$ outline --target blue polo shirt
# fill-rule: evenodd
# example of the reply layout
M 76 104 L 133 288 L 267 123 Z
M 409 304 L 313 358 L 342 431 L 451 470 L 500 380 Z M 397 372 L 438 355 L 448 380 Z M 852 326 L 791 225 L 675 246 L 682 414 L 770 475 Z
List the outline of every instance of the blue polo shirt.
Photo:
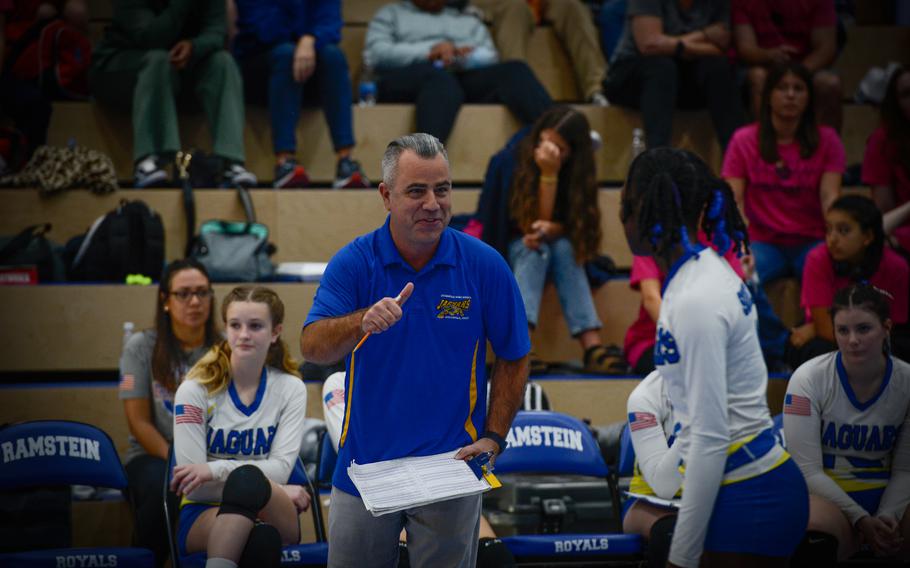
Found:
M 402 258 L 392 240 L 388 217 L 384 226 L 349 243 L 334 256 L 327 267 L 304 326 L 324 318 L 338 317 L 370 306 L 384 297 L 395 297 L 409 280 L 414 283 L 413 294 L 403 306 L 403 318 L 385 332 L 372 335 L 356 353 L 346 356 L 346 407 L 333 485 L 351 494 L 359 495 L 345 471 L 352 460 L 362 464 L 409 456 L 433 455 L 468 445 L 483 433 L 486 415 L 485 343 L 489 340 L 497 357 L 507 360 L 518 360 L 530 351 L 527 320 L 517 283 L 502 256 L 480 240 L 447 227 L 434 256 L 418 273 Z

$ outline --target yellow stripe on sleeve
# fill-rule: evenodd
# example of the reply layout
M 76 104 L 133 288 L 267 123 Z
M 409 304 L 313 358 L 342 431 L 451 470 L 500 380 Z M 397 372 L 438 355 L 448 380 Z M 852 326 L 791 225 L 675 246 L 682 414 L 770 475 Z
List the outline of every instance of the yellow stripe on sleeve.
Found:
M 477 431 L 472 421 L 472 416 L 476 406 L 477 398 L 477 381 L 476 376 L 477 356 L 479 344 L 479 339 L 475 343 L 472 363 L 469 390 L 469 398 L 470 402 L 468 415 L 465 424 L 465 429 L 471 438 L 472 442 L 477 441 Z

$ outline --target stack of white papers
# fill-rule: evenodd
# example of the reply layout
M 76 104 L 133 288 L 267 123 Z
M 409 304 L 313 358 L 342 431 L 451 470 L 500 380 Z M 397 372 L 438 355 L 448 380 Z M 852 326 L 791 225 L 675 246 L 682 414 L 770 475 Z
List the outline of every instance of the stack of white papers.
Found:
M 670 509 L 678 509 L 681 503 L 681 499 L 675 497 L 671 499 L 666 499 L 658 497 L 654 495 L 649 495 L 626 491 L 626 494 L 631 498 L 636 498 L 657 506 Z
M 478 479 L 469 466 L 462 460 L 453 459 L 457 449 L 443 454 L 421 457 L 408 457 L 362 465 L 352 462 L 347 472 L 358 491 L 367 509 L 374 517 L 432 503 L 485 492 L 492 487 L 484 478 Z

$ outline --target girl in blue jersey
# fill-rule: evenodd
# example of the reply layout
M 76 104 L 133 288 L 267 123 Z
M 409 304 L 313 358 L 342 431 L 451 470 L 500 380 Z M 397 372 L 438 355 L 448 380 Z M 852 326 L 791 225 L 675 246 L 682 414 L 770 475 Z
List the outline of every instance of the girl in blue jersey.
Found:
M 666 273 L 654 355 L 656 367 L 665 380 L 675 418 L 681 426 L 676 442 L 684 468 L 683 493 L 669 558 L 670 566 L 784 566 L 802 538 L 808 519 L 808 491 L 799 469 L 776 440 L 766 400 L 767 374 L 756 330 L 757 315 L 747 288 L 721 255 L 731 247 L 748 248 L 745 228 L 728 185 L 714 175 L 700 159 L 688 151 L 660 147 L 643 152 L 633 161 L 622 194 L 621 217 L 632 253 L 653 257 Z M 700 228 L 716 246 L 718 251 L 699 245 L 695 239 Z
M 835 539 L 822 563 L 833 564 L 836 556 L 841 561 L 853 555 L 864 542 L 879 556 L 902 556 L 905 561 L 910 559 L 910 391 L 910 364 L 892 356 L 887 344 L 891 324 L 889 303 L 881 292 L 869 285 L 853 285 L 837 291 L 830 310 L 838 351 L 815 357 L 798 368 L 790 379 L 784 406 L 784 426 L 788 447 L 806 478 L 811 493 L 809 529 L 821 533 L 813 540 Z
M 310 495 L 300 486 L 286 485 L 301 447 L 307 393 L 280 334 L 284 317 L 284 305 L 271 289 L 255 286 L 241 286 L 231 291 L 223 301 L 221 313 L 226 329 L 227 341 L 216 345 L 192 368 L 177 391 L 175 402 L 174 450 L 176 463 L 170 489 L 184 496 L 178 527 L 178 546 L 182 555 L 203 551 L 207 553 L 207 568 L 232 568 L 238 565 L 277 566 L 281 557 L 281 545 L 299 542 L 298 512 L 309 507 Z

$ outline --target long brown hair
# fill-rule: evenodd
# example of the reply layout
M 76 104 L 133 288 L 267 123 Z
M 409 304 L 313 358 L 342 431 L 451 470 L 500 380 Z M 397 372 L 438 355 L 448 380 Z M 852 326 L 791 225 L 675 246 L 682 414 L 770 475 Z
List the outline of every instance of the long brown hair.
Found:
M 172 393 L 176 390 L 177 375 L 184 361 L 184 356 L 180 342 L 174 334 L 170 313 L 164 309 L 174 276 L 179 272 L 185 270 L 196 270 L 203 274 L 210 285 L 209 276 L 204 266 L 194 259 L 183 259 L 174 261 L 167 265 L 160 279 L 157 297 L 155 323 L 156 337 L 151 360 L 152 377 Z M 218 333 L 215 323 L 214 296 L 209 299 L 210 305 L 209 316 L 205 322 L 204 346 L 211 347 L 218 339 Z
M 594 257 L 599 250 L 602 234 L 596 175 L 588 120 L 584 115 L 568 106 L 556 106 L 545 112 L 535 123 L 530 134 L 520 143 L 516 168 L 511 188 L 510 203 L 511 217 L 523 232 L 528 233 L 533 222 L 539 219 L 539 186 L 540 170 L 533 158 L 542 130 L 553 129 L 567 142 L 571 150 L 569 158 L 560 169 L 557 194 L 568 192 L 567 206 L 566 234 L 573 247 L 577 261 L 582 262 Z
M 814 102 L 814 88 L 811 74 L 802 64 L 795 62 L 785 62 L 774 66 L 770 69 L 763 87 L 760 106 L 758 131 L 759 151 L 762 158 L 766 163 L 774 164 L 779 160 L 777 134 L 772 122 L 770 101 L 772 93 L 784 76 L 789 73 L 796 76 L 805 83 L 808 94 L 808 102 L 797 127 L 795 137 L 800 147 L 800 156 L 805 159 L 811 157 L 819 147 L 820 137 L 815 115 Z
M 231 363 L 231 350 L 227 341 L 220 341 L 188 372 L 187 378 L 195 380 L 204 386 L 210 394 L 219 392 L 228 386 L 232 376 Z M 234 302 L 243 302 L 262 303 L 268 306 L 272 329 L 283 323 L 285 312 L 284 304 L 275 292 L 268 287 L 247 285 L 234 288 L 223 300 L 221 308 L 222 321 L 226 324 L 228 307 Z M 285 342 L 279 337 L 269 348 L 264 365 L 276 368 L 290 374 L 300 377 L 297 364 L 291 356 Z
M 895 145 L 897 152 L 897 158 L 909 176 L 910 174 L 910 117 L 904 115 L 900 107 L 897 84 L 901 76 L 910 73 L 910 66 L 902 65 L 891 75 L 881 107 L 881 121 L 885 129 L 886 137 Z

